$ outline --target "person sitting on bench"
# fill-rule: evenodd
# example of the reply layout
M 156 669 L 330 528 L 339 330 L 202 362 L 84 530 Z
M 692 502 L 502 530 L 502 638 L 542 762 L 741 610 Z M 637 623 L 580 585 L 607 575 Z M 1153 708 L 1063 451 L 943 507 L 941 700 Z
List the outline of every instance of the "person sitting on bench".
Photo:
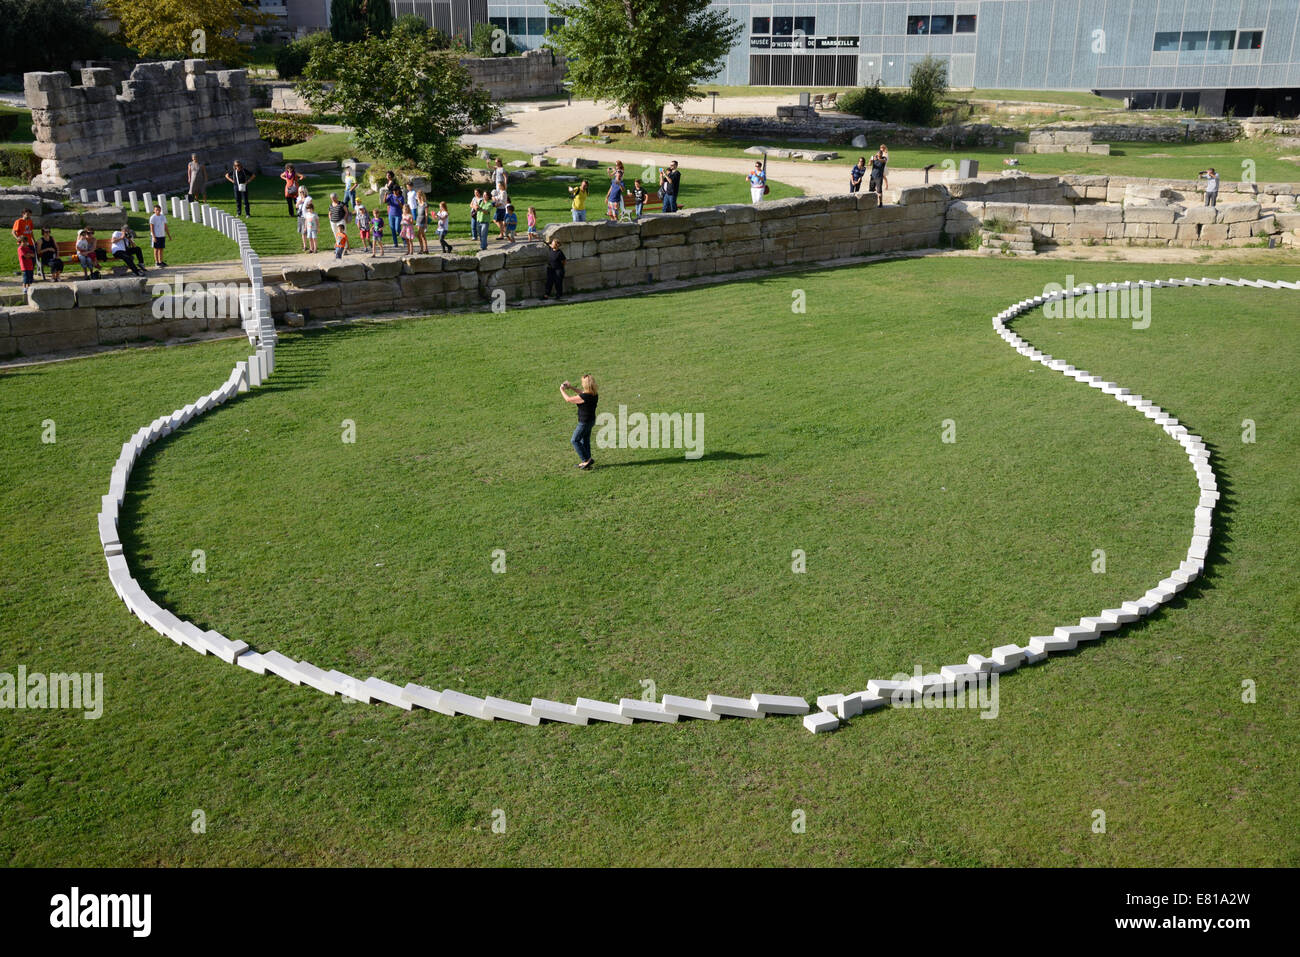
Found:
M 101 277 L 97 267 L 96 250 L 96 243 L 90 230 L 83 228 L 79 233 L 76 245 L 78 260 L 83 270 L 83 278 L 88 277 L 96 279 Z
M 58 248 L 49 228 L 45 227 L 41 231 L 41 235 L 38 250 L 38 256 L 44 268 L 49 270 L 54 282 L 60 281 L 64 264 L 58 253 Z
M 111 254 L 118 259 L 131 270 L 134 275 L 144 276 L 143 263 L 143 253 L 136 247 L 128 243 L 125 230 L 116 230 L 112 236 Z M 139 261 L 137 265 L 136 256 Z

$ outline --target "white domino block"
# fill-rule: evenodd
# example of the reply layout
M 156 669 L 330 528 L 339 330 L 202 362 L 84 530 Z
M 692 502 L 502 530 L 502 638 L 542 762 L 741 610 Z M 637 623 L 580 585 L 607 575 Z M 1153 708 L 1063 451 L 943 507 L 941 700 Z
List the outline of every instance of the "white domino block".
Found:
M 435 711 L 450 716 L 454 716 L 455 712 L 450 706 L 442 704 L 442 694 L 426 687 L 409 682 L 400 692 L 401 699 L 425 709 Z
M 509 700 L 486 696 L 483 700 L 482 710 L 485 716 L 533 726 L 539 725 L 541 719 L 533 712 L 529 706 Z
M 461 714 L 489 721 L 493 720 L 493 716 L 484 711 L 484 699 L 479 698 L 461 693 L 452 689 L 444 689 L 441 695 L 441 704 L 452 709 L 454 713 Z
M 720 719 L 719 715 L 710 710 L 709 704 L 705 701 L 672 695 L 662 695 L 661 703 L 666 710 L 681 716 L 705 720 L 716 721 Z
M 621 698 L 619 702 L 619 711 L 623 716 L 638 720 L 668 723 L 678 722 L 679 717 L 678 713 L 668 711 L 662 704 L 636 699 Z
M 276 651 L 262 652 L 262 660 L 266 671 L 282 678 L 296 685 L 301 685 L 303 681 L 301 673 L 297 669 L 297 662 Z
M 803 719 L 803 726 L 810 732 L 815 734 L 836 731 L 840 726 L 840 719 L 833 714 L 822 711 L 807 714 Z
M 237 391 L 240 393 L 245 393 L 249 391 L 249 374 L 247 362 L 242 361 L 236 363 L 234 376 L 237 377 Z
M 362 684 L 371 698 L 408 711 L 412 710 L 413 702 L 404 696 L 402 688 L 373 676 L 369 676 Z
M 228 663 L 235 663 L 238 658 L 249 651 L 249 647 L 247 643 L 241 640 L 235 640 L 229 639 L 214 630 L 208 630 L 202 634 L 211 654 Z
M 584 726 L 588 724 L 588 718 L 578 714 L 575 706 L 544 699 L 533 698 L 530 705 L 532 712 L 543 720 Z
M 1048 658 L 1048 652 L 1034 649 L 1027 645 L 1021 647 L 1024 654 L 1024 664 L 1028 665 L 1032 665 L 1040 663 Z
M 266 671 L 265 661 L 263 655 L 257 652 L 251 651 L 247 651 L 237 657 L 235 663 L 240 666 L 256 674 L 265 675 Z
M 816 697 L 816 705 L 819 710 L 826 711 L 837 711 L 845 695 L 838 693 L 833 693 Z
M 1102 633 L 1116 630 L 1119 626 L 1119 622 L 1103 615 L 1081 618 L 1079 623 L 1081 627 L 1090 628 L 1094 628 L 1097 633 Z
M 618 705 L 586 698 L 576 698 L 575 712 L 579 717 L 619 724 L 633 724 L 633 719 L 622 714 Z
M 1102 611 L 1099 617 L 1114 624 L 1116 628 L 1122 625 L 1135 621 L 1140 617 L 1138 613 L 1121 607 L 1122 608 L 1107 609 Z
M 727 716 L 745 718 L 764 718 L 765 714 L 748 698 L 737 698 L 710 694 L 705 698 L 710 711 L 721 716 Z
M 1058 651 L 1071 650 L 1076 647 L 1077 641 L 1071 637 L 1059 637 L 1054 636 L 1035 636 L 1030 638 L 1027 645 L 1031 652 L 1038 654 L 1045 654 Z
M 253 388 L 258 387 L 262 384 L 261 366 L 260 357 L 255 354 L 250 356 L 246 363 L 248 371 L 248 376 L 249 386 Z
M 788 696 L 753 694 L 750 700 L 758 709 L 766 714 L 801 715 L 808 713 L 810 709 L 804 697 Z
M 1157 587 L 1162 588 L 1172 589 L 1175 594 L 1185 589 L 1187 583 L 1186 580 L 1176 578 L 1172 575 L 1158 582 Z
M 892 701 L 895 695 L 904 695 L 910 698 L 911 692 L 911 686 L 909 680 L 884 680 L 872 679 L 868 681 L 867 689 L 870 694 L 879 696 L 887 700 Z
M 940 674 L 955 687 L 961 682 L 972 680 L 980 673 L 978 669 L 969 663 L 954 665 L 941 666 Z
M 333 683 L 339 696 L 362 703 L 369 704 L 373 697 L 366 686 L 361 680 L 336 670 L 331 670 L 326 673 L 327 678 Z
M 909 682 L 914 693 L 922 694 L 933 689 L 939 689 L 946 692 L 952 688 L 954 684 L 952 680 L 939 673 L 931 673 L 912 677 Z
M 995 647 L 990 654 L 996 666 L 1010 670 L 1024 662 L 1025 655 L 1022 647 L 1012 644 Z
M 1054 629 L 1053 638 L 1064 639 L 1074 642 L 1074 644 L 1067 646 L 1072 648 L 1079 642 L 1093 640 L 1099 635 L 1099 630 L 1082 624 L 1067 626 L 1060 626 Z
M 338 684 L 322 669 L 306 661 L 298 661 L 295 667 L 303 683 L 329 695 L 336 695 L 340 690 Z

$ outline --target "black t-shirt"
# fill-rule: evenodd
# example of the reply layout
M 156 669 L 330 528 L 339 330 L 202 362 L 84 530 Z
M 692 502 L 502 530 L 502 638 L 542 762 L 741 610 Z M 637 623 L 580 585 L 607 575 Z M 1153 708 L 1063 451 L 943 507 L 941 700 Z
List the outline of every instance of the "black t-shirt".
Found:
M 678 194 L 681 176 L 680 171 L 674 170 L 666 172 L 667 186 L 667 192 L 675 197 Z
M 870 164 L 870 175 L 872 179 L 882 178 L 888 161 L 878 155 L 871 157 Z
M 566 258 L 562 250 L 553 248 L 549 252 L 548 264 L 551 269 L 559 271 L 563 271 Z
M 578 422 L 583 423 L 590 422 L 594 423 L 596 415 L 596 408 L 598 401 L 598 395 L 584 392 L 579 394 L 584 401 L 577 405 Z

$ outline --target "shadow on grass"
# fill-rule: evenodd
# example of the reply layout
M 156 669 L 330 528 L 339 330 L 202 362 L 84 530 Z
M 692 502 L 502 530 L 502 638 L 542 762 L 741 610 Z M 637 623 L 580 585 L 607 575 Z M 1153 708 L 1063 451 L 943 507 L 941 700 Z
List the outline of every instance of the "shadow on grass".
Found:
M 597 462 L 596 467 L 597 471 L 613 468 L 632 466 L 645 466 L 665 464 L 688 464 L 715 461 L 736 461 L 766 457 L 767 453 L 742 453 L 726 451 L 706 453 L 697 459 L 687 459 L 683 453 L 673 456 L 663 456 L 651 459 L 636 459 L 620 462 L 616 462 L 605 465 Z

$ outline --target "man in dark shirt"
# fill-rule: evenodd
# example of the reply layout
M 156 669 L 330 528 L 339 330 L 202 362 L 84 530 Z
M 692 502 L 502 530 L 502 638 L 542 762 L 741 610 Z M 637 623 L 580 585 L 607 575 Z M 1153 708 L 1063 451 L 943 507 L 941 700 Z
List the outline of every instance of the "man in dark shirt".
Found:
M 546 276 L 545 292 L 541 298 L 546 299 L 551 297 L 552 287 L 555 291 L 555 299 L 561 299 L 563 295 L 563 283 L 566 257 L 562 251 L 559 239 L 552 239 L 550 246 Z
M 866 161 L 865 157 L 860 157 L 857 163 L 851 168 L 850 175 L 850 183 L 849 188 L 851 193 L 856 193 L 860 191 L 862 181 L 866 168 Z
M 871 159 L 870 168 L 869 190 L 878 194 L 880 205 L 884 205 L 883 200 L 883 182 L 887 160 L 881 152 L 877 152 Z
M 679 170 L 677 161 L 672 161 L 667 169 L 661 171 L 661 182 L 660 193 L 663 205 L 663 213 L 679 211 L 678 201 L 681 175 Z

